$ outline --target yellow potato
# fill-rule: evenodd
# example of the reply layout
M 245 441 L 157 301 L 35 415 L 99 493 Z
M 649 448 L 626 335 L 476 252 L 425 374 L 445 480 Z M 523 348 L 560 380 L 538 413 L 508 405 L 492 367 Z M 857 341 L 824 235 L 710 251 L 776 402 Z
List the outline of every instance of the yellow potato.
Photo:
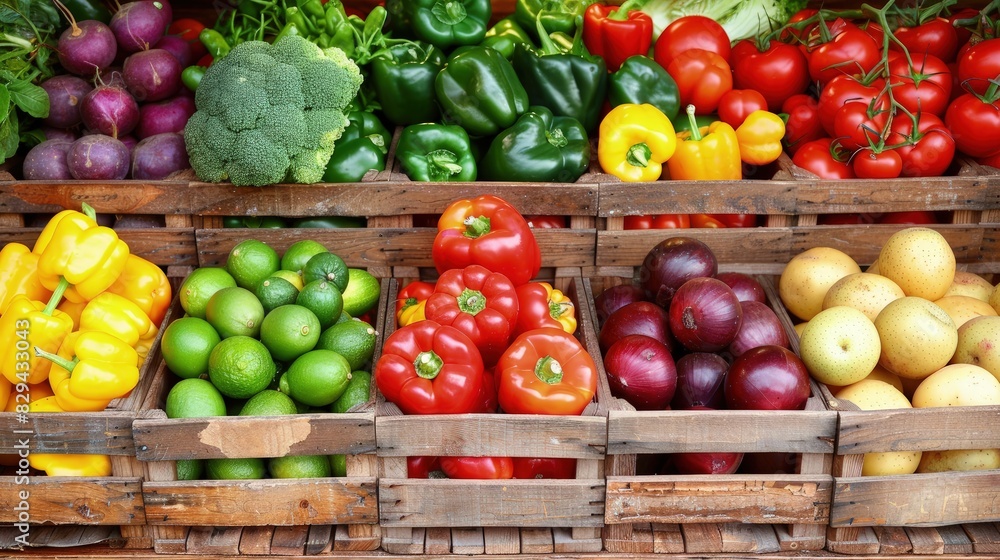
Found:
M 930 451 L 924 452 L 916 472 L 926 473 L 935 472 L 991 470 L 1000 469 L 1000 450 L 994 449 L 982 449 L 978 450 L 958 450 Z
M 840 279 L 850 274 L 862 272 L 853 258 L 839 250 L 827 247 L 813 247 L 793 257 L 786 266 L 779 279 L 779 294 L 783 303 L 790 312 L 800 319 L 807 321 L 820 312 L 827 290 Z
M 836 393 L 836 397 L 853 403 L 863 410 L 878 410 L 911 408 L 910 402 L 900 390 L 886 382 L 867 378 L 842 389 Z M 915 451 L 865 453 L 862 470 L 862 476 L 876 476 L 906 474 L 911 474 L 917 470 L 921 457 L 921 452 Z
M 982 316 L 996 316 L 997 312 L 985 301 L 969 296 L 962 295 L 944 296 L 933 303 L 945 310 L 959 328 L 969 320 Z
M 878 260 L 879 274 L 893 280 L 907 296 L 917 296 L 933 301 L 943 296 L 953 282 L 956 268 L 956 261 L 954 253 L 947 240 L 935 230 L 923 227 L 910 227 L 897 232 L 888 239 L 881 249 Z
M 977 274 L 965 271 L 956 271 L 955 276 L 951 285 L 943 296 L 961 295 L 965 295 L 988 302 L 994 287 L 989 281 Z
M 881 356 L 878 363 L 900 377 L 922 379 L 949 363 L 957 346 L 957 327 L 946 312 L 934 303 L 918 297 L 904 297 L 889 303 L 874 321 L 881 343 Z
M 987 370 L 1000 381 L 1000 316 L 985 316 L 968 321 L 958 329 L 958 342 L 956 351 L 951 361 L 956 364 L 961 363 L 977 365 Z
M 823 300 L 823 310 L 840 305 L 849 306 L 862 312 L 872 321 L 885 306 L 890 302 L 905 296 L 901 288 L 891 280 L 881 275 L 866 273 L 856 273 L 843 277 L 830 287 Z
M 978 366 L 970 364 L 953 364 L 942 368 L 924 379 L 913 393 L 912 404 L 915 408 L 950 406 L 975 406 L 1000 405 L 1000 382 L 988 371 Z

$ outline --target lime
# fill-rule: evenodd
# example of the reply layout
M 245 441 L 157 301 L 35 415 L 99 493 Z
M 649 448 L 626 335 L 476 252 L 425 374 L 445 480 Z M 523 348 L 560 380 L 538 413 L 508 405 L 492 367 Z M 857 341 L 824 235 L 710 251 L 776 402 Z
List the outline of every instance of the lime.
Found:
M 337 454 L 335 455 L 330 455 L 329 460 L 332 471 L 332 476 L 337 477 L 343 477 L 347 476 L 346 467 L 346 454 Z
M 350 268 L 348 272 L 349 280 L 347 286 L 342 292 L 344 303 L 344 311 L 354 317 L 359 317 L 374 308 L 378 302 L 381 288 L 379 280 L 363 269 Z
M 285 252 L 281 259 L 280 264 L 282 270 L 291 271 L 299 274 L 311 257 L 317 254 L 329 252 L 328 249 L 318 242 L 310 239 L 305 239 L 293 243 Z
M 229 253 L 226 264 L 226 268 L 236 281 L 237 285 L 248 290 L 254 290 L 259 283 L 280 269 L 280 258 L 275 250 L 263 242 L 255 239 L 247 239 L 237 244 Z
M 183 481 L 197 480 L 202 477 L 204 468 L 203 461 L 196 459 L 180 459 L 176 461 L 176 480 Z
M 293 362 L 280 380 L 280 390 L 299 402 L 313 407 L 326 407 L 342 396 L 351 377 L 351 369 L 346 359 L 333 351 L 319 349 L 305 353 Z
M 254 337 L 259 336 L 260 326 L 265 314 L 262 304 L 252 292 L 240 287 L 231 287 L 220 290 L 210 299 L 206 308 L 206 319 L 215 329 L 223 339 L 240 335 Z
M 360 369 L 370 362 L 374 354 L 377 333 L 371 325 L 358 319 L 335 324 L 324 330 L 318 340 L 316 347 L 334 351 L 346 358 L 352 369 Z
M 205 379 L 197 378 L 183 379 L 174 385 L 168 393 L 165 404 L 165 411 L 168 418 L 194 418 L 226 415 L 226 406 L 223 397 L 214 385 Z
M 268 470 L 273 478 L 318 478 L 331 476 L 331 466 L 326 455 L 303 456 L 288 456 L 273 458 L 268 461 Z
M 321 331 L 320 322 L 316 315 L 309 309 L 300 305 L 291 304 L 279 306 L 266 315 L 261 325 L 260 337 L 262 342 L 270 352 L 273 358 L 280 361 L 291 361 L 314 348 L 320 337 Z
M 181 306 L 188 315 L 200 318 L 205 318 L 205 309 L 210 298 L 220 289 L 237 286 L 235 279 L 224 268 L 214 267 L 197 268 L 189 274 L 182 283 L 178 295 Z
M 270 416 L 291 414 L 295 414 L 297 411 L 295 402 L 288 396 L 278 391 L 266 389 L 251 397 L 244 405 L 238 415 L 243 416 Z
M 287 280 L 295 286 L 297 290 L 301 290 L 304 284 L 300 273 L 286 270 L 279 270 L 270 277 L 278 277 Z
M 268 387 L 276 373 L 276 367 L 266 347 L 259 340 L 246 336 L 235 336 L 222 340 L 211 353 L 209 361 L 209 380 L 225 396 L 240 399 L 249 398 Z
M 272 276 L 259 283 L 255 291 L 255 294 L 266 313 L 282 305 L 290 304 L 294 303 L 299 293 L 299 289 L 291 282 L 284 278 L 276 276 Z
M 162 355 L 165 363 L 172 372 L 182 378 L 194 378 L 208 372 L 208 359 L 212 349 L 220 342 L 221 338 L 214 328 L 206 320 L 195 317 L 182 317 L 170 323 L 162 333 L 161 342 Z
M 349 272 L 346 263 L 338 255 L 328 252 L 316 254 L 309 259 L 302 270 L 303 281 L 306 285 L 316 280 L 325 280 L 333 283 L 337 290 L 342 293 L 348 285 L 349 279 Z
M 346 389 L 342 395 L 330 406 L 330 412 L 337 413 L 345 413 L 359 404 L 363 404 L 368 402 L 370 394 L 372 374 L 366 371 L 359 370 L 352 373 Z
M 260 479 L 266 475 L 265 460 L 258 458 L 221 458 L 217 459 L 205 459 L 205 474 L 207 479 L 222 480 L 237 480 Z
M 298 296 L 295 303 L 308 309 L 314 313 L 319 320 L 321 328 L 327 328 L 334 324 L 343 311 L 343 299 L 340 291 L 331 283 L 324 280 L 316 280 L 306 284 Z
M 344 323 L 342 322 L 350 321 L 353 319 L 350 315 L 345 312 L 342 311 L 340 315 L 334 323 L 335 324 Z

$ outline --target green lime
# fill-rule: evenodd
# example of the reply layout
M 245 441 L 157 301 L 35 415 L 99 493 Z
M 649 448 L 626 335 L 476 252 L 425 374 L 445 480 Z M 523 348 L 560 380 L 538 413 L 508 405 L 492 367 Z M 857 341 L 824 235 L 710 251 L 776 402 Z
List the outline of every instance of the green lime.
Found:
M 166 365 L 173 373 L 182 378 L 194 378 L 206 373 L 208 369 L 208 358 L 214 346 L 220 342 L 221 338 L 212 325 L 203 319 L 195 317 L 182 317 L 170 323 L 162 333 L 161 342 L 161 347 L 163 359 Z
M 291 361 L 314 348 L 321 335 L 320 321 L 312 311 L 304 306 L 292 304 L 279 306 L 266 315 L 261 325 L 260 338 L 275 360 L 284 361 Z
M 329 455 L 329 461 L 331 466 L 332 472 L 331 476 L 336 477 L 343 477 L 347 476 L 346 465 L 346 454 L 337 454 L 335 455 Z
M 326 455 L 301 456 L 288 456 L 273 458 L 268 461 L 268 470 L 272 477 L 284 479 L 295 478 L 319 478 L 331 476 L 331 466 Z
M 173 386 L 166 397 L 165 410 L 168 418 L 194 418 L 226 415 L 226 406 L 223 397 L 214 385 L 205 379 L 197 378 L 181 380 Z
M 319 253 L 311 257 L 303 268 L 302 273 L 304 283 L 308 284 L 316 280 L 325 280 L 331 282 L 342 293 L 348 285 L 349 279 L 349 273 L 347 265 L 338 255 L 328 252 L 323 253 Z
M 233 398 L 242 399 L 249 398 L 268 387 L 276 373 L 276 367 L 266 347 L 259 340 L 246 336 L 235 336 L 222 340 L 211 353 L 209 363 L 209 379 L 223 395 Z
M 343 299 L 340 291 L 331 283 L 324 280 L 316 280 L 306 284 L 296 299 L 295 303 L 308 309 L 314 313 L 319 320 L 321 328 L 327 328 L 334 324 L 343 311 Z
M 335 352 L 328 350 L 312 350 L 296 359 L 280 379 L 280 390 L 299 402 L 313 407 L 325 407 L 337 400 L 344 392 L 351 377 L 351 368 L 346 359 Z
M 358 319 L 335 324 L 324 330 L 320 336 L 316 346 L 318 348 L 335 351 L 347 359 L 353 370 L 362 368 L 369 363 L 374 355 L 377 333 L 371 325 Z
M 204 468 L 203 461 L 196 459 L 180 459 L 176 461 L 176 480 L 183 481 L 197 480 L 202 477 Z
M 303 283 L 301 273 L 285 270 L 279 270 L 270 277 L 278 277 L 286 280 L 295 286 L 297 290 L 301 290 L 304 284 Z
M 265 243 L 255 239 L 247 239 L 237 244 L 229 253 L 226 264 L 226 268 L 236 281 L 237 285 L 252 291 L 262 281 L 280 269 L 280 259 L 276 251 Z
M 337 324 L 353 320 L 353 318 L 348 314 L 347 313 L 342 311 L 340 315 L 337 319 L 334 324 Z
M 293 243 L 286 251 L 282 257 L 280 263 L 281 269 L 297 273 L 301 272 L 310 258 L 317 254 L 329 252 L 328 249 L 318 242 L 310 239 L 305 239 Z
M 343 291 L 344 311 L 354 317 L 358 317 L 368 312 L 375 307 L 378 302 L 381 288 L 379 280 L 363 269 L 350 268 L 348 272 L 349 280 L 347 286 Z
M 330 412 L 337 413 L 344 413 L 358 405 L 363 404 L 368 402 L 370 394 L 372 376 L 370 372 L 360 370 L 352 372 L 350 380 L 345 391 L 330 407 Z
M 237 286 L 236 280 L 224 268 L 214 267 L 197 268 L 189 274 L 181 284 L 178 295 L 181 306 L 188 315 L 200 318 L 205 318 L 205 312 L 208 301 L 217 291 L 224 288 Z
M 223 339 L 240 335 L 254 337 L 258 336 L 260 331 L 260 325 L 265 315 L 264 309 L 260 301 L 251 291 L 240 287 L 231 287 L 220 290 L 210 299 L 206 308 L 206 319 L 215 329 Z
M 220 480 L 238 480 L 261 479 L 266 475 L 265 460 L 258 458 L 219 458 L 219 459 L 205 459 L 205 474 L 207 479 Z
M 273 416 L 280 415 L 295 414 L 297 411 L 295 402 L 288 396 L 276 390 L 264 389 L 246 401 L 238 415 L 243 416 Z
M 276 276 L 272 276 L 259 283 L 255 291 L 255 294 L 266 313 L 280 306 L 294 303 L 299 293 L 299 289 L 291 282 L 284 278 Z

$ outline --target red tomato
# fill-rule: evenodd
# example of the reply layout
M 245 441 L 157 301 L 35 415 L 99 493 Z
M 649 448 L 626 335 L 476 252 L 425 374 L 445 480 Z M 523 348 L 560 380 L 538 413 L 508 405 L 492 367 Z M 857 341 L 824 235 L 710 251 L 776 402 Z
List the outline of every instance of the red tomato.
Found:
M 785 130 L 784 142 L 787 150 L 792 154 L 803 144 L 823 137 L 825 133 L 821 122 L 818 103 L 812 96 L 805 94 L 797 94 L 788 98 L 781 107 L 781 112 L 788 115 Z
M 830 41 L 813 46 L 809 50 L 809 70 L 811 78 L 823 85 L 839 75 L 865 74 L 871 71 L 881 60 L 880 47 L 866 32 L 851 23 L 838 19 L 829 27 L 833 36 Z
M 548 458 L 521 457 L 513 459 L 514 479 L 576 479 L 576 472 L 577 460 L 570 458 Z
M 998 153 L 986 157 L 976 158 L 976 162 L 983 165 L 995 168 L 1000 168 L 1000 152 L 996 152 Z
M 649 215 L 625 216 L 624 221 L 624 230 L 645 229 L 670 229 L 681 228 L 685 229 L 691 227 L 689 216 L 686 214 L 664 214 L 660 215 Z
M 903 211 L 901 212 L 889 212 L 885 213 L 879 218 L 878 223 L 889 224 L 917 225 L 920 224 L 934 224 L 939 222 L 934 212 L 928 211 Z
M 656 62 L 666 69 L 677 56 L 690 49 L 699 49 L 711 51 L 719 55 L 728 62 L 730 57 L 731 49 L 731 42 L 724 28 L 713 19 L 699 15 L 689 15 L 678 18 L 666 26 L 657 39 L 653 48 L 653 57 Z
M 819 114 L 823 129 L 831 136 L 836 136 L 834 129 L 834 122 L 837 111 L 849 101 L 855 101 L 869 103 L 881 94 L 884 87 L 884 82 L 881 78 L 873 80 L 870 84 L 861 83 L 856 77 L 843 75 L 834 78 L 821 90 L 818 101 Z
M 955 28 L 948 19 L 938 17 L 916 26 L 897 28 L 894 32 L 895 37 L 902 43 L 911 54 L 928 54 L 936 57 L 946 63 L 953 60 L 958 49 L 959 43 L 958 34 Z M 901 50 L 898 44 L 890 41 L 890 49 Z
M 986 102 L 972 94 L 967 93 L 956 98 L 949 106 L 945 116 L 945 124 L 952 134 L 957 149 L 965 154 L 976 158 L 992 156 L 1000 151 L 1000 101 L 995 100 L 991 103 Z
M 810 82 L 807 58 L 797 47 L 776 41 L 771 42 L 766 50 L 760 52 L 753 40 L 745 39 L 736 43 L 732 50 L 730 60 L 733 72 L 734 87 L 740 89 L 751 89 L 760 92 L 769 107 L 777 109 L 791 96 L 805 92 Z
M 767 101 L 761 93 L 752 89 L 732 89 L 722 95 L 717 112 L 721 120 L 731 125 L 734 129 L 739 127 L 750 113 L 759 110 L 768 111 Z
M 912 65 L 907 62 L 906 57 L 896 57 L 888 63 L 889 79 L 894 101 L 912 113 L 923 112 L 943 116 L 951 99 L 952 81 L 951 73 L 946 63 L 934 55 L 911 52 Z
M 782 31 L 780 38 L 781 41 L 794 43 L 804 41 L 812 32 L 816 27 L 816 23 L 806 25 L 802 28 L 790 27 Z M 788 20 L 787 24 L 794 24 L 801 22 L 814 16 L 819 12 L 814 8 L 804 8 L 792 15 Z
M 963 8 L 953 13 L 946 18 L 949 22 L 955 28 L 957 36 L 957 44 L 961 46 L 968 43 L 972 35 L 972 30 L 966 26 L 956 26 L 955 22 L 962 20 L 968 20 L 978 18 L 980 14 L 979 10 L 972 8 Z
M 892 149 L 877 151 L 866 147 L 857 151 L 852 159 L 852 167 L 857 177 L 862 178 L 885 179 L 899 177 L 902 167 L 902 161 L 898 153 Z
M 433 456 L 412 456 L 407 458 L 407 478 L 421 478 L 423 479 L 430 478 L 430 473 L 441 470 L 439 457 Z
M 868 103 L 849 101 L 837 111 L 834 121 L 834 136 L 845 149 L 853 151 L 879 142 L 884 131 L 888 115 L 888 111 L 877 106 L 877 102 Z
M 441 468 L 448 478 L 459 479 L 509 479 L 513 477 L 513 460 L 508 457 L 440 457 Z
M 832 139 L 828 138 L 821 138 L 802 145 L 792 158 L 793 163 L 799 167 L 815 174 L 822 179 L 846 179 L 856 177 L 850 165 L 835 157 L 831 151 Z
M 970 47 L 958 56 L 958 78 L 965 88 L 982 95 L 990 85 L 990 81 L 1000 76 L 1000 38 L 983 40 Z
M 190 43 L 200 42 L 199 37 L 201 31 L 205 29 L 205 25 L 201 22 L 193 18 L 181 18 L 173 21 L 168 27 L 167 34 L 179 36 Z
M 723 95 L 732 88 L 732 74 L 729 65 L 724 58 L 713 52 L 701 49 L 690 49 L 681 53 L 669 63 L 667 70 L 677 84 L 681 107 L 693 103 L 697 114 L 707 114 L 715 112 Z
M 567 221 L 565 216 L 547 215 L 527 215 L 524 216 L 528 223 L 529 227 L 538 229 L 553 228 L 567 228 Z
M 928 113 L 920 113 L 910 117 L 904 114 L 897 114 L 892 123 L 887 143 L 894 146 L 902 160 L 901 177 L 926 177 L 944 175 L 951 164 L 955 153 L 955 142 L 950 132 L 939 117 Z M 916 120 L 916 131 L 914 131 L 914 120 Z

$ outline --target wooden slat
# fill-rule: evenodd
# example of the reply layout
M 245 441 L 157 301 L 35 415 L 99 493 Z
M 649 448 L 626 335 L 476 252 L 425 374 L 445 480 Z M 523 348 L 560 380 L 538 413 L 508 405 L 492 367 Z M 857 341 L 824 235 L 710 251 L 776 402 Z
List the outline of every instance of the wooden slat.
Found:
M 223 525 L 240 526 L 252 518 L 255 524 L 268 525 L 293 525 L 355 523 L 371 523 L 377 520 L 375 497 L 376 488 L 375 479 L 340 479 L 259 480 L 249 481 L 207 481 L 145 482 L 142 493 L 148 522 L 153 525 Z
M 289 526 L 275 527 L 271 545 L 271 555 L 299 556 L 304 553 L 305 546 L 308 535 L 309 526 L 301 525 Z
M 431 417 L 403 416 L 380 416 L 375 420 L 378 443 L 378 455 L 386 457 L 419 455 L 460 456 L 566 457 L 585 459 L 602 459 L 606 440 L 606 422 L 604 417 L 586 416 L 579 417 L 532 415 L 463 414 L 459 415 L 435 415 Z
M 973 543 L 969 536 L 964 529 L 962 525 L 945 525 L 947 526 L 935 527 L 944 542 L 944 554 L 972 554 L 975 550 Z M 993 524 L 970 524 L 969 527 L 984 526 L 990 526 Z M 1000 548 L 996 548 L 991 551 L 984 550 L 980 552 L 1000 552 Z
M 696 452 L 766 452 L 833 453 L 833 441 L 837 420 L 836 414 L 828 411 L 745 411 L 736 410 L 715 411 L 610 411 L 608 423 L 608 454 Z
M 911 542 L 913 554 L 929 554 L 938 555 L 944 553 L 944 541 L 935 527 L 906 527 L 905 530 Z
M 947 407 L 912 409 L 862 411 L 840 411 L 837 454 L 851 454 L 892 451 L 923 451 L 969 449 L 987 449 L 1000 447 L 1000 430 L 995 429 L 1000 422 L 1000 406 L 975 406 L 958 409 Z
M 962 526 L 972 545 L 974 552 L 982 554 L 1000 554 L 1000 528 L 997 524 L 989 523 L 975 523 Z
M 910 179 L 901 187 L 898 180 L 878 180 L 796 181 L 796 205 L 794 214 L 856 213 L 863 208 L 865 212 L 894 212 L 918 209 L 935 210 L 981 210 L 987 208 L 986 191 L 987 177 L 963 177 L 931 177 Z
M 239 555 L 269 555 L 271 548 L 271 542 L 274 531 L 274 527 L 258 526 L 248 526 L 243 528 L 239 544 Z
M 186 552 L 192 554 L 201 554 L 223 556 L 238 555 L 242 531 L 242 527 L 194 527 L 189 531 L 186 547 Z
M 884 555 L 892 555 L 905 554 L 911 552 L 913 547 L 905 530 L 901 527 L 877 527 L 873 529 L 878 538 L 880 547 L 879 552 Z
M 520 548 L 521 554 L 549 554 L 553 552 L 553 540 L 551 530 L 546 528 L 521 528 L 519 532 L 520 538 Z
M 15 455 L 25 442 L 30 453 L 62 453 L 124 455 L 133 455 L 135 450 L 131 429 L 132 423 L 136 416 L 136 412 L 108 410 L 90 413 L 28 414 L 26 423 L 19 423 L 15 413 L 0 413 L 0 453 Z
M 0 182 L 0 212 L 27 213 L 55 213 L 68 208 L 79 210 L 84 202 L 91 204 L 99 214 L 160 214 L 189 213 L 186 194 L 189 190 L 187 181 L 22 181 Z
M 830 477 L 802 475 L 669 475 L 671 476 L 607 477 L 606 523 L 646 522 L 659 523 L 735 522 L 758 523 L 795 523 L 826 524 L 828 517 L 832 484 Z
M 797 205 L 798 183 L 787 181 L 759 181 L 741 182 L 737 189 L 731 181 L 659 181 L 642 183 L 606 182 L 600 183 L 600 208 L 597 216 L 611 218 L 631 215 L 677 213 L 795 214 Z
M 519 530 L 514 527 L 487 527 L 483 529 L 484 545 L 484 554 L 520 554 L 520 541 Z
M 458 555 L 481 555 L 485 553 L 484 528 L 456 528 L 451 530 L 452 548 L 452 553 Z
M 792 249 L 792 234 L 789 228 L 739 228 L 733 229 L 640 230 L 598 232 L 595 265 L 600 266 L 639 266 L 648 252 L 658 243 L 668 238 L 680 236 L 697 238 L 707 244 L 713 251 L 720 262 L 739 263 L 770 263 L 783 265 L 788 262 Z
M 900 226 L 888 224 L 853 226 L 817 226 L 793 228 L 792 247 L 792 256 L 812 247 L 821 246 L 831 247 L 842 251 L 854 258 L 860 264 L 870 264 L 877 258 L 881 248 L 891 235 L 900 230 Z M 980 262 L 984 254 L 982 250 L 984 230 L 978 226 L 944 224 L 927 226 L 939 232 L 947 239 L 955 254 L 957 262 Z
M 604 485 L 589 481 L 539 479 L 511 481 L 500 480 L 466 481 L 461 480 L 379 479 L 379 514 L 382 527 L 477 527 L 500 526 L 537 527 L 599 527 L 603 523 L 604 507 Z
M 683 537 L 680 524 L 665 524 L 653 523 L 652 528 L 654 553 L 659 554 L 679 554 L 685 552 Z
M 721 526 L 716 523 L 691 523 L 680 526 L 684 537 L 686 550 L 687 554 L 708 553 L 717 553 L 722 551 L 722 543 Z
M 992 521 L 1000 521 L 1000 513 L 995 506 L 1000 497 L 1000 471 L 983 471 L 979 472 L 955 472 L 878 477 L 836 477 L 830 522 L 833 527 L 853 526 L 894 525 L 923 526 Z
M 31 476 L 29 480 L 22 480 L 23 477 L 1 476 L 0 481 L 0 523 L 17 523 L 24 508 L 22 502 L 28 502 L 30 524 L 130 525 L 145 525 L 144 511 L 139 478 L 113 477 L 55 477 Z M 28 499 L 23 499 L 21 492 L 28 492 Z
M 724 523 L 720 528 L 722 539 L 722 553 L 743 553 L 766 554 L 780 551 L 779 543 L 772 525 L 765 524 Z
M 423 552 L 426 554 L 450 554 L 452 550 L 452 530 L 449 528 L 439 527 L 416 530 L 418 529 L 414 529 L 414 534 L 424 534 L 424 545 Z

